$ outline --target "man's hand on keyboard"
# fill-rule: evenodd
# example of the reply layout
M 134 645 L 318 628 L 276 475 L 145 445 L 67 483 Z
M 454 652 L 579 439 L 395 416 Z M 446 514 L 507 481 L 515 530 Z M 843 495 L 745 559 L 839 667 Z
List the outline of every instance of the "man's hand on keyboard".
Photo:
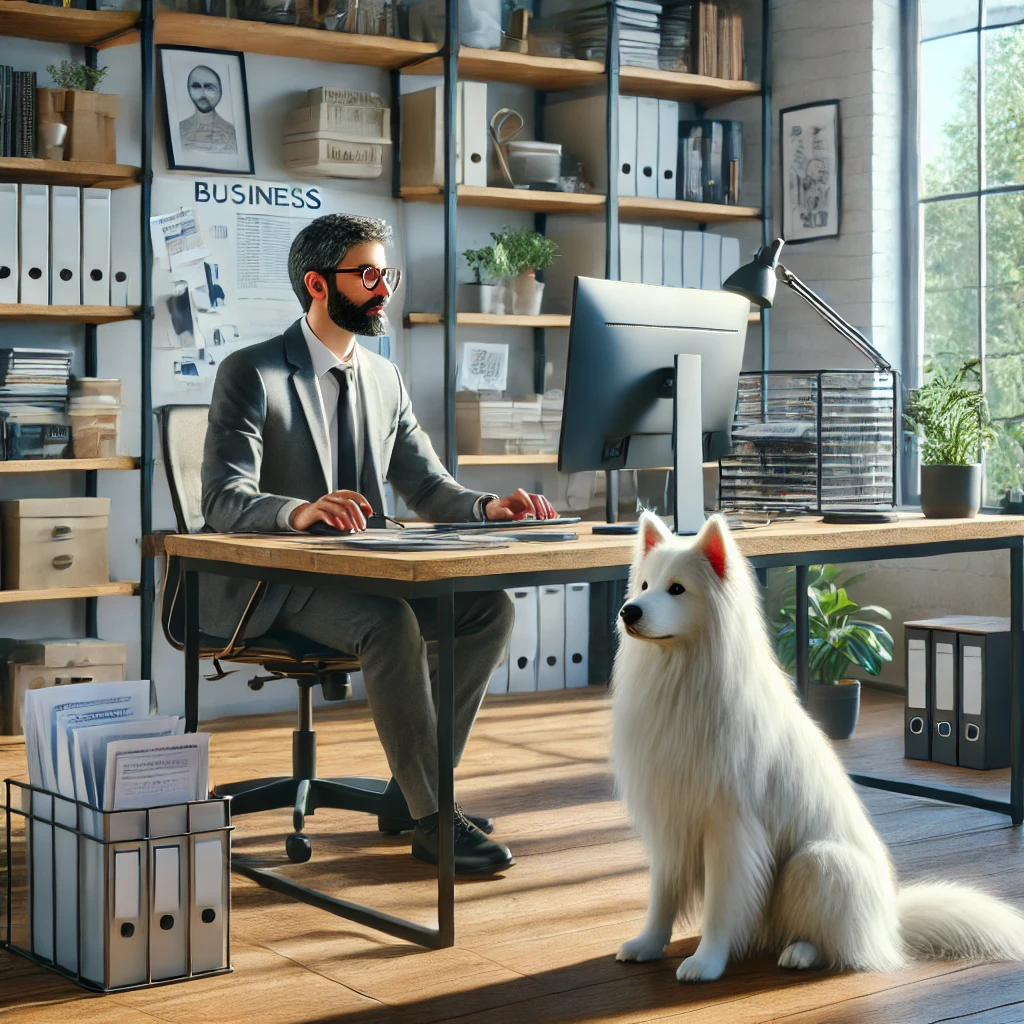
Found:
M 551 503 L 545 496 L 538 494 L 531 494 L 520 488 L 513 494 L 503 499 L 490 501 L 484 508 L 485 519 L 492 521 L 506 521 L 530 518 L 541 519 L 557 519 L 558 514 Z

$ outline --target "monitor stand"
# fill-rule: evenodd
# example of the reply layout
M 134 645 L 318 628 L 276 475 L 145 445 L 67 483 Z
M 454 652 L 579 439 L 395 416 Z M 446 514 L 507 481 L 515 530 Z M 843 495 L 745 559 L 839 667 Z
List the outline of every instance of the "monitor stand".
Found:
M 673 454 L 674 460 L 673 521 L 675 534 L 685 536 L 698 534 L 705 521 L 703 479 L 703 443 L 701 397 L 701 356 L 692 354 L 677 354 L 674 359 L 672 393 L 673 407 Z M 637 533 L 637 522 L 609 523 L 595 525 L 592 532 L 596 535 L 628 535 Z M 617 508 L 617 486 L 614 502 Z M 612 485 L 609 478 L 609 494 Z

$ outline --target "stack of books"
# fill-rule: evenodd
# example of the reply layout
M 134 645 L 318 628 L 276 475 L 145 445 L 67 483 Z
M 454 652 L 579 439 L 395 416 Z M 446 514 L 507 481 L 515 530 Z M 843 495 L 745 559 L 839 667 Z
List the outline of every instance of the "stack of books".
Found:
M 20 72 L 7 65 L 0 65 L 0 157 L 34 158 L 36 154 L 35 140 L 36 136 L 36 72 Z
M 0 352 L 0 413 L 31 407 L 56 412 L 65 412 L 68 407 L 69 386 L 72 352 L 65 350 L 17 348 L 2 348 Z
M 723 9 L 713 0 L 696 0 L 693 5 L 692 14 L 693 71 L 700 75 L 729 80 L 741 80 L 743 76 L 743 30 L 741 14 L 737 11 Z
M 378 94 L 344 88 L 321 87 L 307 91 L 304 106 L 292 111 L 285 120 L 284 163 L 290 168 L 309 174 L 350 178 L 375 178 L 382 174 L 385 147 L 391 145 L 390 126 L 390 111 Z

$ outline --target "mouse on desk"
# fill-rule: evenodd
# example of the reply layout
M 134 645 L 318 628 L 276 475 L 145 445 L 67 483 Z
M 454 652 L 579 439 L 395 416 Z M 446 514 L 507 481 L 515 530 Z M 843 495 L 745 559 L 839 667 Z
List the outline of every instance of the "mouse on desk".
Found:
M 310 535 L 317 536 L 350 536 L 353 531 L 343 530 L 322 521 L 316 521 L 305 532 Z M 382 530 L 387 529 L 387 518 L 382 515 L 372 515 L 367 518 L 367 530 Z

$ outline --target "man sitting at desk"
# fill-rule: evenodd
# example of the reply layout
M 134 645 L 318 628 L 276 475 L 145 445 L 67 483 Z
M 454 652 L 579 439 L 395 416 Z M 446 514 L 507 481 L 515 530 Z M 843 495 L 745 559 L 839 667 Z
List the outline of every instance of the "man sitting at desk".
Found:
M 400 281 L 400 271 L 385 265 L 385 247 L 392 239 L 387 223 L 374 219 L 333 214 L 313 221 L 296 236 L 289 253 L 289 275 L 306 314 L 279 336 L 229 355 L 220 364 L 212 396 L 202 473 L 202 507 L 207 527 L 217 532 L 304 531 L 318 521 L 343 530 L 363 531 L 367 514 L 384 511 L 384 479 L 388 479 L 417 514 L 427 521 L 504 520 L 557 515 L 547 498 L 520 490 L 505 499 L 464 488 L 446 472 L 417 421 L 396 366 L 357 344 L 356 336 L 381 335 L 387 327 L 383 308 Z M 258 636 L 275 625 L 360 658 L 370 708 L 392 772 L 379 825 L 384 831 L 413 830 L 412 855 L 433 864 L 438 859 L 436 718 L 424 642 L 436 627 L 432 604 L 344 592 L 327 585 L 314 588 L 271 585 L 250 620 L 246 635 Z M 458 764 L 492 672 L 502 661 L 514 618 L 511 603 L 502 591 L 455 596 L 455 760 Z M 455 868 L 460 873 L 494 873 L 515 863 L 508 848 L 489 839 L 490 819 L 468 817 L 455 807 Z M 249 599 L 251 583 L 220 575 L 203 582 L 200 613 L 204 631 L 231 637 Z

